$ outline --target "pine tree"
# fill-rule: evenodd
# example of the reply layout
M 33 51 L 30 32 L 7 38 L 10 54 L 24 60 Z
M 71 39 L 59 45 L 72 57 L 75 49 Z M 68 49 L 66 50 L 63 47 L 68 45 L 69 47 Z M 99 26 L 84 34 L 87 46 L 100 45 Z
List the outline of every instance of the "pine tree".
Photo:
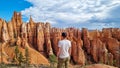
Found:
M 30 58 L 28 48 L 26 46 L 25 51 L 25 58 L 26 62 L 25 60 L 27 66 L 28 65 L 30 64 Z
M 24 63 L 25 58 L 24 57 L 22 54 L 22 52 L 20 52 L 19 55 L 18 59 L 19 63 L 20 66 L 22 63 Z
M 20 66 L 22 63 L 24 63 L 24 59 L 25 59 L 22 53 L 22 52 L 19 51 L 18 46 L 16 46 L 15 51 L 15 59 L 14 57 L 15 62 L 19 63 Z
M 18 46 L 16 46 L 15 51 L 15 61 L 18 62 L 19 52 Z

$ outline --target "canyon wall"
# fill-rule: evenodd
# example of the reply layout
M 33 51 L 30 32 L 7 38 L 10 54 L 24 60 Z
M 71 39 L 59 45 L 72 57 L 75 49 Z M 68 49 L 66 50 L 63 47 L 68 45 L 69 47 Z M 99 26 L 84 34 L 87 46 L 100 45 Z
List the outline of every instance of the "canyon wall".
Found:
M 61 40 L 61 34 L 62 32 L 66 32 L 68 35 L 68 37 L 67 37 L 71 42 L 72 46 L 71 63 L 83 65 L 88 64 L 98 63 L 102 63 L 116 66 L 120 67 L 120 28 L 103 28 L 101 31 L 97 30 L 92 30 L 90 31 L 86 28 L 82 28 L 81 30 L 76 28 L 71 27 L 69 28 L 64 28 L 66 29 L 51 27 L 50 23 L 46 22 L 47 23 L 39 22 L 34 22 L 31 16 L 30 19 L 28 23 L 24 23 L 22 20 L 21 15 L 21 13 L 14 12 L 13 16 L 10 22 L 7 22 L 1 19 L 0 20 L 0 42 L 4 43 L 5 42 L 9 42 L 9 43 L 14 39 L 18 40 L 16 41 L 18 42 L 14 44 L 17 45 L 23 48 L 27 47 L 26 46 L 26 41 L 29 46 L 30 47 L 36 50 L 41 54 L 45 56 L 47 59 L 49 56 L 49 55 L 54 53 L 56 56 L 58 49 L 58 41 Z M 21 39 L 22 41 L 20 44 L 18 39 Z

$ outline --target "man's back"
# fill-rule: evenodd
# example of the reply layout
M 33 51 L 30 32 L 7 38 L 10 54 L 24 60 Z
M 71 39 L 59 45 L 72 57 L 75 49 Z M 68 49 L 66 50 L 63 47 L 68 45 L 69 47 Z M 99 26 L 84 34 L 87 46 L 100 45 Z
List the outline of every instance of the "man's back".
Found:
M 57 51 L 58 63 L 57 68 L 63 68 L 65 65 L 65 68 L 68 68 L 69 64 L 70 57 L 71 49 L 71 43 L 68 39 L 67 41 L 67 33 L 63 32 L 62 34 L 62 38 L 61 36 L 62 40 L 58 42 L 58 53 Z
M 65 39 L 64 39 L 60 41 L 59 40 L 58 46 L 60 49 L 59 59 L 60 58 L 64 58 L 69 57 L 69 49 L 71 46 L 71 42 L 69 40 Z

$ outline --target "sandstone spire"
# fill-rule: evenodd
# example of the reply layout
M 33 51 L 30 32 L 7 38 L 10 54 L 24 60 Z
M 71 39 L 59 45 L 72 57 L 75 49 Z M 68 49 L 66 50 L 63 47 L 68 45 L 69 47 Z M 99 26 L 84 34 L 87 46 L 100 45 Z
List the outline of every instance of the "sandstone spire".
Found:
M 3 42 L 7 42 L 9 39 L 9 37 L 7 25 L 4 19 L 2 27 L 2 40 Z
M 2 38 L 1 38 L 2 36 L 1 32 L 2 32 L 2 22 L 4 21 L 2 19 L 0 19 L 0 40 L 1 40 Z M 1 42 L 1 41 L 0 41 Z
M 34 22 L 30 14 L 30 18 L 29 22 L 31 25 L 35 23 Z
M 12 24 L 13 24 L 14 32 L 15 36 L 20 36 L 20 28 L 22 24 L 22 18 L 21 13 L 19 13 L 15 11 L 11 20 Z
M 7 23 L 8 31 L 10 39 L 13 39 L 14 37 L 13 25 L 11 21 Z

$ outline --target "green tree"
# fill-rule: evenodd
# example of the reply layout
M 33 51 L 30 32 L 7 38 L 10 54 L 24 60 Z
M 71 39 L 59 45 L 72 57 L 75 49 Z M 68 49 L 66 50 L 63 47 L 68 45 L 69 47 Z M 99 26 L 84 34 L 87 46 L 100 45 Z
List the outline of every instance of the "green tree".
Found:
M 25 49 L 25 61 L 26 65 L 29 65 L 30 63 L 30 57 L 29 52 L 27 46 Z
M 15 51 L 15 59 L 14 57 L 15 62 L 19 63 L 19 65 L 20 65 L 26 61 L 24 61 L 25 59 L 23 55 L 22 52 L 19 51 L 18 46 L 16 46 Z
M 18 46 L 16 46 L 15 49 L 15 59 L 14 57 L 16 63 L 17 61 L 18 63 L 19 51 Z
M 23 55 L 22 56 L 22 52 L 20 52 L 19 55 L 18 59 L 19 63 L 19 65 L 20 65 L 25 62 L 25 59 Z

